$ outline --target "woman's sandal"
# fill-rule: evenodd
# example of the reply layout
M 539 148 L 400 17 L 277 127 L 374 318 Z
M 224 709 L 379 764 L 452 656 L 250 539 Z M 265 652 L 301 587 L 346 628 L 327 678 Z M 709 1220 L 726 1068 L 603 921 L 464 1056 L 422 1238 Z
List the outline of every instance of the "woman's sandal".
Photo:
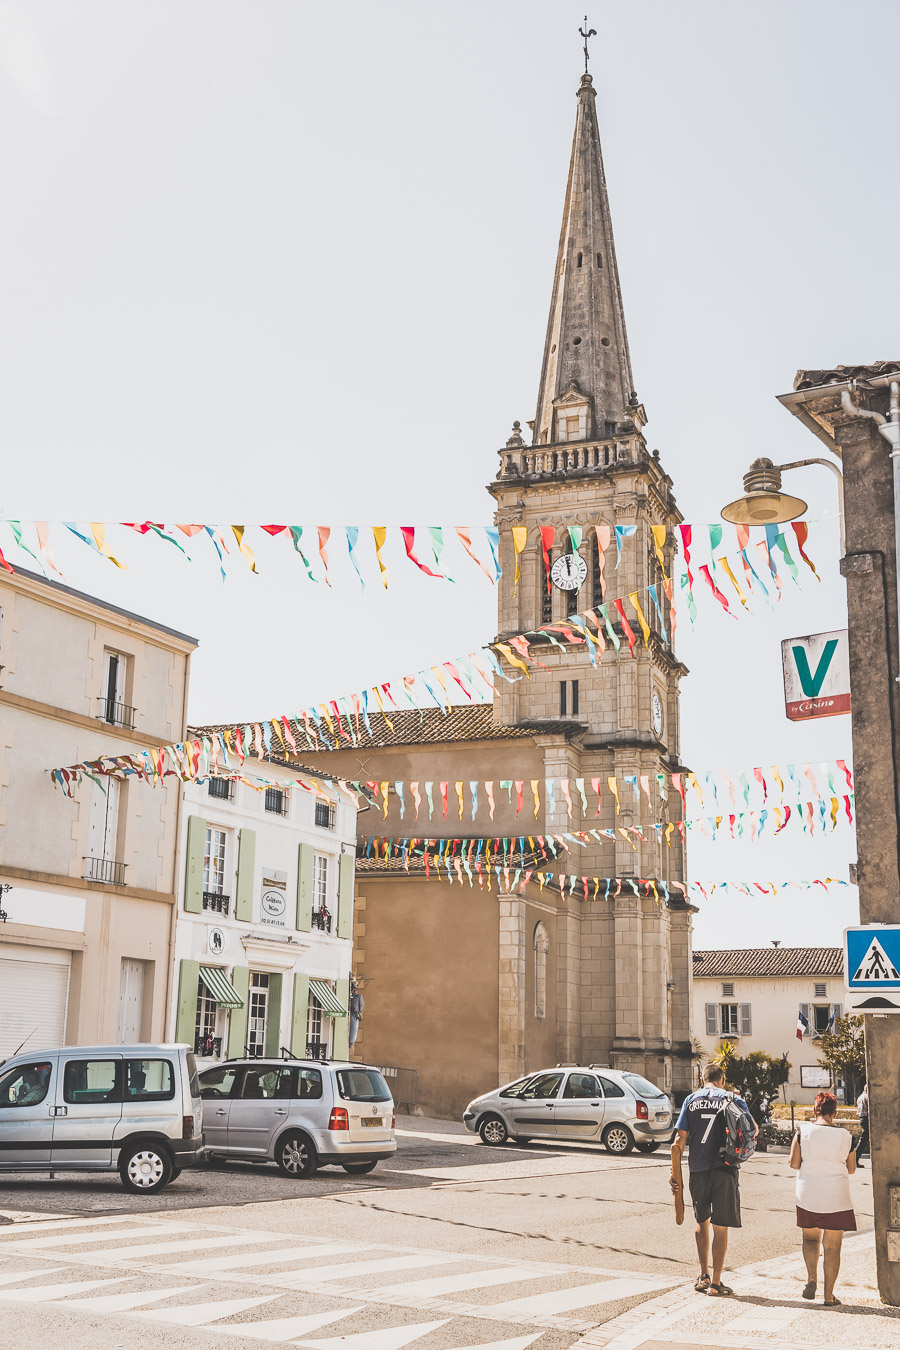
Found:
M 823 1301 L 823 1307 L 829 1308 L 842 1306 L 842 1302 L 838 1298 L 834 1298 L 829 1301 Z
M 704 1275 L 700 1275 L 695 1283 L 694 1288 L 696 1292 L 703 1294 L 707 1294 L 710 1284 L 710 1276 L 706 1274 Z
M 806 1284 L 802 1292 L 802 1298 L 809 1300 L 814 1300 L 817 1286 L 815 1281 L 809 1281 Z
M 711 1282 L 707 1292 L 709 1296 L 733 1296 L 734 1290 L 723 1283 L 718 1283 Z

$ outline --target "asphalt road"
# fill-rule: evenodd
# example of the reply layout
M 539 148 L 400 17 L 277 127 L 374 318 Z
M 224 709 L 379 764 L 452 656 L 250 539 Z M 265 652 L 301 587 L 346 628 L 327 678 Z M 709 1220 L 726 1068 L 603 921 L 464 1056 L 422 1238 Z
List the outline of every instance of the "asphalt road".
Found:
M 283 1179 L 275 1169 L 239 1166 L 186 1171 L 159 1197 L 139 1198 L 122 1191 L 115 1176 L 4 1177 L 0 1189 L 0 1322 L 3 1345 L 25 1345 L 37 1335 L 52 1336 L 74 1350 L 226 1344 L 238 1350 L 277 1340 L 316 1345 L 323 1350 L 469 1350 L 502 1345 L 502 1350 L 565 1350 L 610 1321 L 691 1282 L 696 1271 L 692 1225 L 674 1226 L 665 1153 L 614 1158 L 592 1145 L 487 1148 L 454 1123 L 401 1117 L 398 1156 L 362 1179 L 329 1168 L 308 1182 Z M 755 1157 L 742 1171 L 743 1228 L 732 1235 L 728 1267 L 769 1260 L 800 1269 L 792 1178 L 784 1153 Z M 869 1173 L 863 1172 L 854 1184 L 859 1229 L 872 1228 Z

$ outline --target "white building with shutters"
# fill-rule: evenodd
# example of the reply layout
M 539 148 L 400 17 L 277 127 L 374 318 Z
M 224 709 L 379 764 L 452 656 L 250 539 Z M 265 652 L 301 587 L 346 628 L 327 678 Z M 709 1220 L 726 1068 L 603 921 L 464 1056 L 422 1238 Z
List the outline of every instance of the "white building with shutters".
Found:
M 61 1045 L 162 1040 L 169 1006 L 181 784 L 173 778 L 157 789 L 141 782 L 83 781 L 68 798 L 51 782 L 50 769 L 184 739 L 189 663 L 196 641 L 165 626 L 25 570 L 0 571 L 0 886 L 0 906 L 7 917 L 0 925 L 0 1058 L 8 1056 L 24 1041 L 31 1049 Z
M 354 900 L 357 800 L 325 778 L 327 798 L 290 785 L 291 771 L 270 761 L 252 771 L 274 785 L 262 791 L 237 779 L 214 778 L 185 786 L 169 1036 L 192 1045 L 203 1063 L 227 1057 L 295 1055 L 347 1057 Z M 203 728 L 188 732 L 202 737 Z
M 840 948 L 810 949 L 770 947 L 757 949 L 693 952 L 693 1037 L 700 1047 L 703 1063 L 709 1059 L 724 1040 L 735 1042 L 742 1057 L 758 1049 L 774 1056 L 787 1055 L 791 1063 L 789 1082 L 785 1085 L 786 1100 L 809 1104 L 826 1083 L 816 1042 L 831 1020 L 843 1015 L 844 982 L 842 953 Z M 804 1014 L 810 1032 L 797 1040 L 798 1013 Z

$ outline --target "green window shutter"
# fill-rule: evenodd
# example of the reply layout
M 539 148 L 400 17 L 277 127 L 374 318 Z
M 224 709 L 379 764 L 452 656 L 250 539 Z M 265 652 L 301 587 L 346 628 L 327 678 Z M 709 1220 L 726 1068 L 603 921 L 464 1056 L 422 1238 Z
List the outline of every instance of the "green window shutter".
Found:
M 180 965 L 178 997 L 175 1031 L 175 1042 L 189 1044 L 193 1050 L 195 1039 L 199 978 L 199 962 L 191 960 L 181 960 Z
M 333 1057 L 337 1059 L 347 1059 L 349 1055 L 349 1016 L 334 1017 L 333 1052 Z M 335 980 L 335 994 L 344 1007 L 349 1007 L 350 987 L 349 978 Z
M 232 985 L 243 1000 L 243 1006 L 231 1010 L 230 1015 L 227 1051 L 229 1058 L 240 1058 L 244 1056 L 247 1033 L 250 971 L 248 967 L 235 966 L 230 977 Z
M 270 973 L 269 977 L 265 1043 L 265 1056 L 274 1058 L 280 1056 L 281 1040 L 281 1018 L 283 975 L 279 973 Z
M 311 931 L 311 921 L 313 894 L 314 859 L 315 853 L 314 846 L 307 844 L 299 844 L 296 927 L 298 931 L 307 932 Z
M 255 853 L 256 831 L 243 827 L 239 832 L 236 892 L 234 913 L 237 920 L 252 921 L 255 872 Z
M 339 938 L 351 939 L 353 935 L 353 914 L 355 859 L 353 855 L 341 853 L 339 861 L 337 934 Z
M 189 816 L 187 828 L 184 906 L 187 912 L 202 913 L 203 877 L 207 822 L 198 816 Z
M 309 983 L 309 979 L 307 975 L 295 973 L 293 983 L 293 1006 L 290 1039 L 290 1050 L 295 1056 L 302 1057 L 306 1056 Z

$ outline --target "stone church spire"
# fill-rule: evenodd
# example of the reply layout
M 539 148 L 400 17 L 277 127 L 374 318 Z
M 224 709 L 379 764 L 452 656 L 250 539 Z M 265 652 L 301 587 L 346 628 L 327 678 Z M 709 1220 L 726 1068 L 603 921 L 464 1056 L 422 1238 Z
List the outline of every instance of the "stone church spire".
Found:
M 577 115 L 533 434 L 534 444 L 555 444 L 576 439 L 597 439 L 615 434 L 616 425 L 625 422 L 643 425 L 644 417 L 633 390 L 632 375 L 595 104 L 596 94 L 590 73 L 583 74 L 578 92 Z

